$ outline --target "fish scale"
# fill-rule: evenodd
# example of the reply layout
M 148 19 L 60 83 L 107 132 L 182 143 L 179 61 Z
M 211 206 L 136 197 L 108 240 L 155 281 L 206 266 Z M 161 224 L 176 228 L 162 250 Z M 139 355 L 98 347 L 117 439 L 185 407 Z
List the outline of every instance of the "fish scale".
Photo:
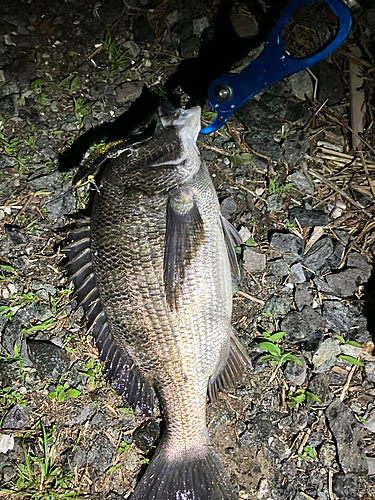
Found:
M 240 244 L 240 238 L 232 226 L 220 215 L 219 204 L 209 173 L 196 148 L 196 139 L 200 126 L 200 109 L 176 110 L 166 116 L 160 108 L 160 120 L 152 138 L 141 144 L 133 153 L 120 155 L 108 163 L 98 187 L 88 228 L 75 234 L 68 254 L 70 259 L 68 266 L 76 286 L 85 281 L 79 296 L 88 317 L 89 327 L 96 339 L 101 359 L 105 360 L 116 390 L 124 395 L 133 406 L 138 404 L 148 415 L 152 410 L 152 387 L 157 391 L 165 421 L 165 432 L 154 456 L 132 496 L 132 500 L 234 500 L 237 496 L 226 476 L 223 466 L 211 447 L 206 422 L 206 404 L 207 390 L 213 401 L 219 389 L 226 388 L 241 379 L 249 360 L 233 332 L 231 325 L 232 292 L 230 272 L 239 273 L 233 246 Z M 92 270 L 94 278 L 88 278 Z

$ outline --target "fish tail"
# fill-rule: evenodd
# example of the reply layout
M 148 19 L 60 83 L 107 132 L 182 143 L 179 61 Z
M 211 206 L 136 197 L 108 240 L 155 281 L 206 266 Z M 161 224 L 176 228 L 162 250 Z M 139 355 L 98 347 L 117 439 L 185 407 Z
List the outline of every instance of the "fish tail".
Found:
M 219 458 L 209 446 L 203 455 L 195 456 L 191 454 L 175 459 L 169 459 L 166 448 L 161 445 L 129 500 L 238 500 L 238 496 L 228 478 L 225 470 Z

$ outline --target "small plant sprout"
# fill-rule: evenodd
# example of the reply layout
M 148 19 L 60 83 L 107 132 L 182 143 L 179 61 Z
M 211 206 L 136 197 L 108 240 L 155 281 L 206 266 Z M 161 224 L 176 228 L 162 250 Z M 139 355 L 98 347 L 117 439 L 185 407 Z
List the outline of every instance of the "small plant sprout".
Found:
M 253 155 L 250 153 L 243 153 L 238 151 L 234 151 L 230 157 L 231 165 L 239 166 L 246 165 L 250 164 L 253 160 Z
M 56 397 L 59 402 L 63 402 L 65 398 L 66 397 L 70 398 L 74 398 L 78 397 L 81 393 L 78 390 L 70 388 L 68 382 L 62 383 L 63 378 L 66 376 L 66 373 L 60 377 L 59 382 L 56 387 L 56 390 L 49 393 L 48 397 L 51 401 L 55 399 Z
M 97 379 L 99 374 L 101 370 L 101 364 L 99 363 L 94 366 L 94 362 L 92 358 L 90 358 L 85 362 L 85 367 L 83 371 L 80 371 L 81 374 L 87 377 L 91 385 L 91 390 L 95 390 L 95 379 Z
M 253 245 L 253 238 L 251 237 L 249 237 L 245 243 L 242 246 L 249 247 Z M 242 252 L 242 247 L 240 246 L 241 247 L 235 247 L 235 249 L 236 253 L 241 254 Z
M 74 104 L 74 111 L 77 121 L 81 121 L 81 119 L 89 113 L 88 106 L 89 105 L 84 103 L 83 99 L 79 98 L 73 98 Z
M 303 460 L 306 461 L 306 458 L 310 459 L 314 461 L 318 459 L 317 458 L 315 450 L 310 445 L 306 445 L 303 449 L 303 454 L 298 454 L 298 457 Z
M 286 198 L 286 192 L 292 188 L 294 184 L 292 183 L 288 183 L 279 187 L 276 188 L 275 181 L 274 183 L 273 179 L 269 179 L 269 183 L 268 188 L 269 194 L 273 194 L 275 193 L 279 194 L 282 198 Z
M 3 387 L 5 388 L 0 388 L 0 404 L 3 410 L 5 410 L 9 408 L 15 404 L 18 404 L 22 406 L 22 407 L 26 407 L 26 402 L 24 399 L 23 395 L 22 395 L 16 390 L 12 390 L 12 388 L 10 387 Z
M 126 50 L 119 48 L 111 33 L 107 31 L 104 39 L 101 43 L 103 50 L 107 53 L 109 62 L 111 67 L 111 71 L 114 73 L 119 72 L 121 64 L 131 59 L 128 53 L 128 50 Z
M 129 450 L 130 445 L 124 441 L 121 441 L 120 446 L 119 446 L 117 451 L 120 455 L 121 454 Z
M 306 400 L 307 401 L 315 401 L 319 402 L 321 401 L 319 397 L 310 392 L 305 390 L 306 389 L 299 389 L 295 391 L 290 391 L 287 396 L 287 401 L 289 404 L 293 409 L 297 409 L 298 405 Z

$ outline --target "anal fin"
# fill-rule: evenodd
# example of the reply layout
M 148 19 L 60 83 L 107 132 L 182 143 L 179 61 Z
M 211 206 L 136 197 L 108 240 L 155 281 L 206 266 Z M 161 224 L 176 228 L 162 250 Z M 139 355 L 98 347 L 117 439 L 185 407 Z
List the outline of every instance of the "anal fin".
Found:
M 237 333 L 233 327 L 230 339 L 230 348 L 227 362 L 222 371 L 208 381 L 208 394 L 211 402 L 214 402 L 217 398 L 218 392 L 224 390 L 229 389 L 235 385 L 235 384 L 243 379 L 244 373 L 247 368 L 252 366 L 251 360 L 237 335 Z

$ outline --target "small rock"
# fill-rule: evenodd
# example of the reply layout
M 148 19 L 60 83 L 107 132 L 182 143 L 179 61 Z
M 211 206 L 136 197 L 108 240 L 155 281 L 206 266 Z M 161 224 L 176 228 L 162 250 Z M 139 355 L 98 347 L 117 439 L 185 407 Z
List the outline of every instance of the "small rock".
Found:
M 343 245 L 347 245 L 348 244 L 350 240 L 350 236 L 349 235 L 346 231 L 342 230 L 334 229 L 333 231 Z M 353 267 L 355 267 L 354 265 Z
M 133 442 L 141 451 L 145 452 L 149 452 L 152 446 L 154 446 L 155 442 L 160 435 L 160 427 L 159 423 L 154 420 L 151 420 L 146 422 L 134 432 L 133 437 Z
M 300 311 L 302 310 L 304 306 L 312 306 L 313 299 L 312 295 L 309 291 L 310 283 L 306 282 L 302 283 L 298 283 L 295 290 L 294 300 L 296 305 L 296 309 Z
M 0 453 L 6 454 L 9 450 L 13 450 L 14 448 L 14 437 L 11 433 L 11 435 L 5 434 L 0 434 Z
M 269 438 L 276 433 L 276 429 L 274 425 L 270 420 L 268 416 L 264 413 L 259 413 L 252 419 L 248 425 L 248 429 L 251 434 L 251 440 L 253 444 L 249 446 L 259 446 L 268 442 Z
M 304 157 L 310 146 L 310 141 L 309 134 L 302 130 L 298 130 L 297 132 L 289 136 L 283 141 L 282 148 L 284 158 L 290 167 L 294 167 L 300 159 Z
M 134 59 L 138 57 L 141 51 L 141 50 L 138 44 L 131 40 L 128 40 L 122 45 L 125 50 L 127 50 L 129 55 Z
M 323 306 L 322 311 L 323 315 L 327 320 L 327 326 L 335 332 L 344 334 L 351 333 L 353 338 L 361 344 L 366 341 L 358 340 L 358 336 L 362 333 L 366 326 L 366 322 L 362 315 L 362 311 L 359 305 L 353 304 L 345 305 L 343 302 L 334 300 L 329 302 L 328 300 L 323 302 Z M 352 329 L 354 327 L 361 327 L 356 330 Z
M 1 425 L 2 429 L 20 430 L 21 429 L 28 426 L 31 409 L 31 407 L 25 407 L 25 408 L 18 404 L 15 404 L 8 412 L 5 416 L 3 420 Z
M 293 263 L 301 261 L 302 259 L 304 249 L 304 245 L 303 241 L 294 234 L 287 233 L 274 233 L 271 237 L 270 244 L 273 249 L 279 250 L 286 254 L 291 254 L 287 256 L 285 254 L 283 259 L 288 260 L 285 258 L 289 256 L 288 263 Z
M 202 16 L 192 20 L 193 29 L 193 33 L 198 36 L 200 36 L 206 28 L 208 28 L 210 24 L 208 19 L 207 16 Z
M 301 264 L 299 263 L 295 263 L 297 264 L 292 265 L 290 275 L 288 279 L 288 283 L 297 284 L 304 283 L 306 280 L 304 271 Z
M 58 378 L 69 370 L 70 362 L 70 358 L 67 352 L 63 349 L 51 343 L 42 341 L 35 341 L 31 340 L 27 342 L 30 358 L 34 364 L 40 377 L 45 378 Z
M 334 493 L 337 497 L 339 499 L 351 500 L 355 500 L 356 497 L 358 480 L 357 476 L 353 474 L 349 474 L 335 473 L 332 478 L 332 488 Z
M 78 402 L 71 400 L 69 406 L 69 414 L 66 423 L 67 426 L 71 426 L 84 423 L 89 420 L 92 415 L 95 411 L 95 406 L 87 404 L 83 405 Z
M 312 79 L 307 70 L 302 70 L 286 78 L 286 87 L 293 96 L 300 100 L 305 101 L 307 96 L 308 100 L 312 97 L 313 91 L 313 86 Z
M 272 274 L 278 277 L 283 277 L 287 276 L 290 272 L 290 269 L 288 265 L 284 260 L 280 258 L 281 259 L 277 259 L 269 261 L 268 263 L 270 267 Z
M 40 305 L 35 305 L 34 308 L 34 316 L 36 320 L 43 322 L 53 317 L 55 315 L 47 305 L 42 304 Z
M 283 200 L 281 196 L 277 193 L 272 193 L 274 194 L 269 195 L 266 200 L 267 204 L 267 210 L 270 211 L 276 211 L 280 210 L 283 204 Z
M 302 362 L 303 366 L 299 366 L 298 364 L 293 361 L 289 361 L 284 371 L 286 377 L 293 385 L 302 386 L 306 378 L 306 362 L 303 356 L 297 356 L 300 361 Z
M 306 227 L 325 226 L 329 224 L 329 218 L 324 212 L 315 210 L 309 210 L 304 208 L 296 207 L 289 210 L 289 223 L 295 223 L 297 219 L 299 223 L 302 227 Z
M 197 36 L 192 36 L 186 39 L 182 40 L 181 39 L 180 50 L 181 58 L 186 59 L 196 58 L 199 56 L 200 46 L 200 38 Z
M 308 179 L 307 179 L 305 175 L 298 171 L 295 171 L 287 177 L 288 181 L 293 183 L 296 188 L 304 193 L 308 194 L 313 195 L 315 190 L 314 183 Z
M 369 363 L 365 363 L 365 367 L 364 367 L 366 375 L 367 378 L 369 382 L 375 383 L 375 363 L 373 362 L 367 362 Z
M 331 238 L 322 238 L 315 243 L 303 258 L 303 265 L 308 269 L 312 271 L 317 274 L 326 269 L 326 260 L 330 257 L 333 252 L 333 243 Z
M 210 415 L 211 418 L 210 423 L 210 429 L 214 429 L 229 422 L 235 418 L 235 414 L 225 401 L 218 401 L 215 406 L 215 408 L 211 407 L 212 411 L 212 416 Z
M 14 248 L 22 248 L 26 246 L 29 242 L 28 238 L 18 226 L 5 225 L 5 228 L 6 234 Z
M 315 449 L 321 445 L 324 439 L 324 435 L 323 432 L 319 431 L 321 432 L 312 432 L 309 437 L 307 443 L 308 444 L 313 448 Z
M 364 425 L 364 429 L 365 428 L 371 432 L 371 433 L 375 433 L 375 413 L 373 413 L 371 417 L 367 421 Z
M 14 117 L 18 116 L 19 110 L 19 95 L 17 94 L 12 94 L 14 95 L 9 95 L 1 99 L 0 100 L 0 115 L 10 116 L 14 116 Z
M 252 273 L 256 273 L 264 271 L 266 267 L 266 255 L 258 249 L 251 247 L 244 247 L 243 253 L 244 265 L 248 271 Z
M 71 214 L 75 212 L 76 202 L 73 192 L 66 192 L 55 197 L 48 201 L 45 205 L 47 212 L 46 214 L 49 220 L 55 221 L 67 215 Z
M 336 456 L 336 448 L 334 444 L 326 442 L 324 442 L 321 447 L 319 451 L 319 459 L 326 465 L 332 466 L 332 462 L 335 460 Z
M 87 455 L 85 450 L 82 446 L 78 445 L 77 445 L 72 453 L 72 458 L 71 456 L 70 463 L 71 468 L 72 472 L 76 467 L 77 472 L 78 471 L 87 464 Z
M 269 495 L 269 490 L 268 483 L 267 479 L 263 478 L 259 481 L 258 488 L 256 494 L 257 499 L 261 499 L 267 495 Z
M 234 220 L 234 218 L 237 208 L 237 204 L 232 197 L 227 197 L 221 202 L 220 209 L 222 216 L 226 218 L 230 222 Z
M 375 475 L 375 457 L 368 457 L 368 456 L 366 457 L 368 468 L 368 475 L 370 476 Z
M 125 82 L 119 86 L 115 89 L 116 97 L 117 102 L 122 105 L 128 102 L 132 102 L 138 98 L 142 93 L 143 86 L 143 82 L 139 81 L 128 81 L 130 82 Z
M 100 474 L 104 473 L 106 469 L 110 467 L 111 463 L 116 451 L 109 439 L 105 436 L 101 436 L 93 445 L 89 451 L 87 455 L 87 461 L 92 468 L 94 468 L 97 473 Z
M 348 267 L 353 268 L 357 268 L 361 269 L 365 271 L 365 276 L 366 276 L 370 277 L 372 270 L 372 265 L 368 263 L 366 259 L 360 254 L 356 252 L 350 252 L 348 255 L 346 263 Z
M 291 452 L 287 445 L 282 442 L 276 437 L 272 436 L 264 446 L 263 448 L 266 459 L 270 461 L 277 459 L 281 461 L 287 459 Z
M 341 271 L 335 274 L 331 274 L 325 277 L 327 283 L 331 289 L 337 296 L 344 297 L 349 297 L 354 295 L 354 293 L 358 291 L 358 286 L 364 283 L 370 278 L 371 271 L 369 275 L 365 270 L 358 268 L 351 268 Z
M 292 343 L 307 342 L 313 338 L 315 338 L 315 333 L 325 325 L 325 319 L 316 310 L 306 305 L 301 312 L 296 311 L 292 311 L 281 321 L 281 330 L 286 332 L 285 335 L 285 341 Z
M 342 354 L 350 356 L 356 358 L 358 358 L 362 352 L 362 348 L 360 347 L 350 345 L 346 344 L 343 344 L 339 346 Z
M 346 90 L 345 89 L 345 85 L 341 71 L 337 65 L 330 63 L 325 60 L 321 60 L 314 68 L 314 73 L 317 73 L 319 83 L 318 94 L 318 98 L 319 102 L 323 102 L 327 101 L 328 106 L 340 103 L 344 99 Z
M 327 378 L 325 374 L 319 374 L 314 376 L 310 382 L 308 387 L 308 391 L 320 398 L 320 402 L 316 401 L 309 401 L 309 405 L 313 407 L 323 407 L 329 405 L 333 399 L 334 395 L 329 386 Z
M 250 237 L 252 236 L 248 228 L 242 226 L 240 230 L 239 229 L 239 233 L 243 243 L 247 242 Z
M 262 130 L 258 130 L 260 131 L 249 133 L 246 137 L 246 142 L 254 152 L 266 157 L 273 161 L 279 163 L 282 159 L 282 151 L 280 146 L 274 139 L 273 133 L 267 132 Z
M 326 410 L 326 416 L 332 433 L 336 441 L 338 452 L 339 462 L 345 474 L 351 473 L 355 474 L 366 475 L 368 471 L 366 459 L 363 449 L 364 448 L 363 437 L 363 430 L 362 425 L 358 423 L 348 408 L 343 405 L 343 403 L 336 397 Z
M 340 345 L 338 340 L 329 338 L 322 343 L 316 352 L 313 357 L 314 371 L 317 373 L 324 373 L 331 369 L 335 364 L 337 360 L 337 356 L 341 353 Z
M 265 305 L 264 309 L 264 313 L 269 314 L 277 318 L 286 315 L 290 310 L 290 308 L 289 301 L 285 299 L 278 297 L 273 297 L 269 299 L 268 299 Z

